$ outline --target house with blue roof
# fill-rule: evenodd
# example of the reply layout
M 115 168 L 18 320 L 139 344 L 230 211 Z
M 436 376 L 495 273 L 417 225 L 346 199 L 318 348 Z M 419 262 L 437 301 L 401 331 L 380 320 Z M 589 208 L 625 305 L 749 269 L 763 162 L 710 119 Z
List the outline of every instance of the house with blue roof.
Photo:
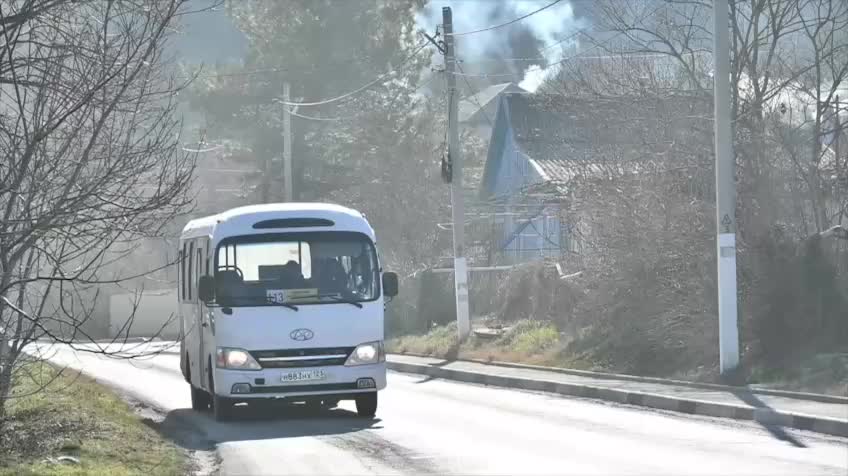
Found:
M 637 174 L 648 169 L 655 170 L 658 162 L 681 140 L 680 134 L 690 133 L 691 122 L 679 121 L 675 117 L 693 117 L 693 101 L 689 98 L 607 98 L 525 93 L 505 93 L 500 96 L 475 204 L 478 220 L 470 228 L 477 236 L 477 244 L 486 243 L 488 264 L 513 264 L 550 258 L 566 263 L 581 252 L 588 230 L 581 226 L 581 217 L 571 208 L 576 184 L 580 180 L 610 181 Z
M 491 135 L 493 124 L 501 98 L 504 94 L 529 93 L 514 82 L 508 82 L 489 86 L 472 95 L 462 99 L 458 105 L 458 118 L 464 129 L 473 130 L 480 138 L 489 139 Z

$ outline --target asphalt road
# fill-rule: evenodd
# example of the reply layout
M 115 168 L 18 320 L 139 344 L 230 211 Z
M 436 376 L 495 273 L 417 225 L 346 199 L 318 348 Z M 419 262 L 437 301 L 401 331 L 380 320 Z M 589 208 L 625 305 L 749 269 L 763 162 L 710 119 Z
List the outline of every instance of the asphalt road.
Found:
M 179 373 L 177 355 L 161 355 L 142 360 L 117 360 L 62 348 L 50 354 L 53 361 L 77 368 L 164 413 L 162 427 L 175 434 L 174 428 L 181 428 L 181 436 L 174 438 L 189 449 L 217 448 L 222 474 L 280 475 L 299 474 L 568 474 L 581 475 L 644 474 L 763 475 L 848 475 L 848 441 L 788 429 L 783 440 L 756 424 L 678 415 L 598 402 L 434 380 L 390 372 L 388 389 L 381 394 L 377 420 L 364 420 L 354 417 L 352 403 L 344 402 L 341 408 L 311 416 L 291 408 L 269 408 L 245 413 L 242 421 L 220 424 L 207 415 L 190 410 L 188 387 Z

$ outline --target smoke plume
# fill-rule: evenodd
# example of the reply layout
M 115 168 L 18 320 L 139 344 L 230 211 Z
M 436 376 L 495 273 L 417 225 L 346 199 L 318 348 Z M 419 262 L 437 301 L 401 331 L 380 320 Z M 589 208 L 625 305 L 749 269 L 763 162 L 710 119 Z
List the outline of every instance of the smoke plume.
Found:
M 545 69 L 549 63 L 560 59 L 562 51 L 575 43 L 575 38 L 568 38 L 581 27 L 582 21 L 575 16 L 573 8 L 567 0 L 513 24 L 504 27 L 464 36 L 457 36 L 457 53 L 465 74 L 475 75 L 476 82 L 483 85 L 510 82 L 522 83 L 524 89 L 535 90 L 551 71 Z M 539 9 L 552 0 L 431 0 L 418 14 L 417 25 L 431 33 L 442 23 L 442 7 L 450 6 L 453 13 L 453 28 L 456 33 L 478 30 L 508 22 Z

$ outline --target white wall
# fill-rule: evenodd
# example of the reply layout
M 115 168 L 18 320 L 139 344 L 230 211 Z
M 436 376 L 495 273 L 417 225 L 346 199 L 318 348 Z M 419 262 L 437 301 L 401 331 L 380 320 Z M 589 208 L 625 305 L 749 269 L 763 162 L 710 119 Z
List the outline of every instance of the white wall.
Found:
M 160 337 L 164 339 L 176 339 L 179 334 L 179 319 L 177 313 L 178 305 L 177 290 L 146 291 L 140 294 L 129 293 L 112 295 L 110 299 L 109 312 L 109 337 L 113 338 L 120 333 L 121 337 L 127 336 L 127 329 L 122 327 L 127 326 L 129 330 L 129 337 Z M 131 323 L 127 325 L 128 319 L 132 319 Z M 136 302 L 138 307 L 134 309 Z

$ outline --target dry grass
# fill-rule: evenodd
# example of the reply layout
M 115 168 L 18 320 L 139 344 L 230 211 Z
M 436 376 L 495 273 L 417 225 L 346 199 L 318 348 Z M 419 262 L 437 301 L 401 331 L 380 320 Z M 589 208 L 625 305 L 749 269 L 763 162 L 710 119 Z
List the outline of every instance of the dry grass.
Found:
M 456 323 L 435 328 L 425 335 L 402 337 L 388 341 L 388 350 L 392 353 L 410 353 L 449 359 L 471 359 L 495 362 L 508 362 L 583 370 L 606 371 L 640 374 L 636 372 L 621 371 L 621 367 L 632 368 L 623 364 L 613 365 L 613 360 L 599 360 L 599 355 L 628 355 L 646 358 L 646 353 L 637 351 L 639 346 L 616 349 L 608 348 L 619 339 L 610 340 L 610 336 L 594 332 L 580 340 L 577 347 L 549 321 L 522 320 L 515 323 L 507 333 L 495 340 L 485 340 L 475 337 L 470 338 L 458 351 L 455 347 L 456 335 Z M 825 354 L 801 362 L 793 372 L 774 373 L 756 369 L 750 377 L 750 383 L 765 387 L 837 395 L 848 395 L 848 354 Z M 683 380 L 702 381 L 715 381 L 715 373 L 712 367 L 699 367 L 660 376 Z M 585 347 L 593 347 L 588 350 L 580 351 Z
M 455 346 L 457 335 L 457 328 L 455 322 L 445 326 L 436 327 L 428 333 L 424 335 L 412 336 L 405 336 L 390 340 L 387 345 L 390 352 L 397 353 L 411 353 L 446 358 Z
M 53 378 L 58 370 L 48 364 L 28 364 L 29 376 L 19 378 L 13 389 L 13 396 L 0 440 L 0 475 L 87 475 L 91 474 L 128 475 L 180 475 L 186 473 L 187 461 L 185 454 L 143 423 L 127 404 L 111 391 L 87 378 L 68 371 L 59 376 L 46 390 L 28 395 Z M 49 461 L 62 456 L 72 456 L 80 459 L 80 464 L 54 463 Z
M 457 333 L 455 323 L 435 328 L 425 335 L 402 337 L 388 341 L 389 353 L 410 353 L 443 358 L 456 358 L 477 359 L 493 361 L 516 362 L 539 365 L 558 365 L 585 368 L 586 363 L 564 359 L 561 354 L 565 341 L 552 323 L 546 321 L 522 320 L 514 324 L 508 332 L 498 339 L 489 341 L 474 337 L 470 338 L 457 352 L 455 345 Z

